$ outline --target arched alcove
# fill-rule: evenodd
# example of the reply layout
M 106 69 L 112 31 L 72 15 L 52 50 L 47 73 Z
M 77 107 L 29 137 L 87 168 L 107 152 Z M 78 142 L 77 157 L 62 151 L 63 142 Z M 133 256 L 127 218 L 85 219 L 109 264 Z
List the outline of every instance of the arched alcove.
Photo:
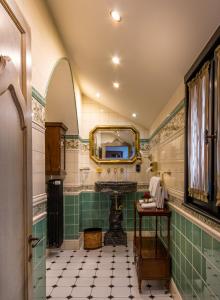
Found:
M 76 106 L 73 79 L 71 71 L 70 65 L 67 59 L 62 58 L 56 65 L 52 73 L 48 86 L 46 96 L 46 114 L 45 116 L 46 122 L 63 122 L 68 128 L 67 135 L 78 135 L 78 126 Z

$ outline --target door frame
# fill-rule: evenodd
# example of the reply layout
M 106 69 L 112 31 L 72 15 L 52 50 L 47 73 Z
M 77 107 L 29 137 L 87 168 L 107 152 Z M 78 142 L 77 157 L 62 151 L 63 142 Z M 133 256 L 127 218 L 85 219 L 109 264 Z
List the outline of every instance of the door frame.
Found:
M 25 300 L 31 300 L 33 292 L 32 275 L 32 246 L 29 239 L 32 234 L 32 225 L 33 221 L 32 212 L 32 98 L 31 75 L 31 31 L 29 26 L 25 20 L 20 9 L 14 0 L 0 0 L 0 3 L 16 26 L 21 33 L 22 38 L 21 43 L 21 49 L 22 55 L 21 60 L 23 61 L 22 70 L 22 79 L 21 90 L 25 100 L 26 104 L 26 108 L 25 123 L 26 127 L 25 130 L 26 136 L 24 148 L 24 158 L 26 163 L 24 173 L 25 178 L 24 179 L 24 214 L 25 218 L 24 222 L 25 226 L 24 231 L 24 238 L 25 242 L 24 253 L 25 268 L 24 272 L 25 276 Z M 7 55 L 7 53 L 3 53 L 3 55 Z

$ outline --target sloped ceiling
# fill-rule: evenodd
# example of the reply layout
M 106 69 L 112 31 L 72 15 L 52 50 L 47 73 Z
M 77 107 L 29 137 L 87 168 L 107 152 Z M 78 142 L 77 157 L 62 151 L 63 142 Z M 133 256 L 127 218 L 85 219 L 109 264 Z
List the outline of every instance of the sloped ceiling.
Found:
M 137 113 L 137 122 L 148 128 L 163 108 L 175 90 L 181 82 L 185 74 L 220 23 L 220 0 L 214 0 L 113 0 L 46 0 L 73 64 L 73 69 L 78 77 L 82 92 L 89 97 L 116 111 L 130 118 L 133 112 Z M 122 16 L 122 21 L 117 24 L 113 23 L 110 17 L 111 9 L 118 9 Z M 121 65 L 115 68 L 111 63 L 111 56 L 117 53 L 121 58 Z M 122 83 L 119 90 L 114 90 L 111 83 L 116 80 Z M 100 99 L 96 99 L 95 95 L 98 90 L 101 94 Z

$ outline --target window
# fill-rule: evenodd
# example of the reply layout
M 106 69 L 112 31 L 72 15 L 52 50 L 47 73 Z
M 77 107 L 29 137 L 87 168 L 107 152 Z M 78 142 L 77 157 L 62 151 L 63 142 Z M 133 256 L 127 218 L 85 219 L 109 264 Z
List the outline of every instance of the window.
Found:
M 185 168 L 185 205 L 198 211 L 220 222 L 220 28 L 219 27 L 199 57 L 185 77 L 186 95 L 186 135 Z

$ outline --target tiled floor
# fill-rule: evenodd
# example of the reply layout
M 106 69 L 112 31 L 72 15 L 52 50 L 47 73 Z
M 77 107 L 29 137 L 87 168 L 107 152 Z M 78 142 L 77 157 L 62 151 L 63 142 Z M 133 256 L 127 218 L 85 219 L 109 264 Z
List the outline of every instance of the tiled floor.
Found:
M 95 300 L 108 299 L 118 300 L 129 299 L 140 299 L 171 300 L 171 295 L 165 290 L 163 282 L 143 282 L 142 294 L 139 294 L 137 286 L 137 280 L 135 268 L 133 262 L 133 255 L 132 246 L 130 243 L 128 247 L 122 246 L 105 246 L 98 250 L 93 250 L 87 251 L 82 249 L 77 251 L 53 251 L 47 261 L 47 299 L 60 300 L 68 299 L 79 300 L 91 299 Z

